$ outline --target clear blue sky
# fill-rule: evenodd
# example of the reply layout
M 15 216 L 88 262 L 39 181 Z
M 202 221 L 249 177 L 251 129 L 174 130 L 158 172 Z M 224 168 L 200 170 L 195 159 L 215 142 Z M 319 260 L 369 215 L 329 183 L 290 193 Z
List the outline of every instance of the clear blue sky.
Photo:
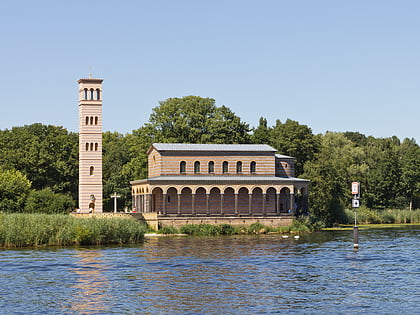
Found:
M 0 0 L 0 76 L 1 102 L 0 130 L 37 122 L 62 126 L 71 131 L 78 131 L 78 107 L 77 80 L 93 72 L 94 76 L 104 79 L 104 131 L 130 132 L 146 123 L 153 108 L 166 98 L 193 95 L 214 98 L 218 106 L 226 105 L 251 126 L 258 126 L 259 116 L 267 117 L 270 126 L 278 119 L 284 122 L 288 118 L 310 126 L 315 134 L 330 131 L 356 131 L 378 137 L 420 138 L 420 1 L 353 0 L 349 1 L 214 0 L 210 1 L 185 0 L 151 1 L 42 1 Z

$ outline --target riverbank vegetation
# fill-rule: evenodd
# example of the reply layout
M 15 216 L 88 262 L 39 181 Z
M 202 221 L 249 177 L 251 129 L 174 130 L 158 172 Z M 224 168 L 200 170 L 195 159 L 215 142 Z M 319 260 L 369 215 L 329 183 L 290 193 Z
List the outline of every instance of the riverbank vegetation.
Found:
M 153 109 L 148 122 L 131 133 L 125 135 L 109 132 L 103 132 L 103 159 L 104 209 L 113 209 L 113 204 L 109 197 L 114 191 L 121 195 L 118 208 L 131 207 L 131 191 L 129 181 L 147 177 L 147 150 L 152 142 L 205 143 L 262 143 L 271 145 L 282 154 L 296 157 L 296 176 L 310 180 L 309 201 L 312 219 L 326 226 L 347 222 L 346 208 L 351 204 L 350 182 L 357 181 L 361 183 L 362 203 L 366 209 L 375 209 L 379 212 L 388 209 L 420 209 L 420 147 L 412 137 L 401 140 L 396 137 L 380 138 L 364 135 L 356 131 L 313 134 L 310 127 L 289 119 L 284 121 L 276 120 L 273 126 L 268 125 L 267 119 L 261 117 L 257 128 L 252 128 L 226 106 L 217 106 L 214 99 L 195 96 L 169 98 Z M 0 212 L 50 213 L 66 213 L 76 208 L 78 175 L 78 133 L 68 132 L 65 128 L 36 123 L 32 125 L 0 130 Z
M 356 210 L 357 224 L 395 224 L 416 223 L 420 223 L 420 209 L 414 210 L 386 209 L 388 210 L 375 210 L 364 207 L 362 207 Z M 345 212 L 345 218 L 342 223 L 345 224 L 353 224 L 355 215 L 354 210 L 346 209 Z
M 147 228 L 142 222 L 129 218 L 77 218 L 69 215 L 57 214 L 24 214 L 16 213 L 10 214 L 0 213 L 0 247 L 18 247 L 41 246 L 45 245 L 52 246 L 85 245 L 120 244 L 136 243 L 142 240 Z
M 313 232 L 316 227 L 309 220 L 309 218 L 302 218 L 293 221 L 292 225 L 275 228 L 266 226 L 258 222 L 254 223 L 249 226 L 233 226 L 229 224 L 214 225 L 208 224 L 190 224 L 181 226 L 179 229 L 171 226 L 161 228 L 158 232 L 160 234 L 171 235 L 182 234 L 196 236 L 208 236 L 231 235 L 241 235 L 264 234 L 270 233 L 291 234 L 297 234 Z

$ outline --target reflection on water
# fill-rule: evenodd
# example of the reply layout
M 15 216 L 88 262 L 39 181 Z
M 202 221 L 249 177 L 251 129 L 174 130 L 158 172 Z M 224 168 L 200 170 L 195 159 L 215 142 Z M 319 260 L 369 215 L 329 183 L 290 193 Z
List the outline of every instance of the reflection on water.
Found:
M 0 308 L 3 313 L 68 314 L 131 314 L 136 313 L 155 314 L 238 314 L 266 314 L 287 312 L 308 313 L 385 313 L 396 311 L 409 314 L 419 313 L 418 301 L 419 297 L 420 225 L 403 228 L 360 231 L 359 242 L 361 247 L 358 252 L 353 251 L 352 232 L 326 232 L 303 235 L 298 241 L 292 238 L 284 239 L 277 235 L 220 237 L 180 237 L 147 239 L 144 244 L 124 247 L 107 247 L 80 249 L 71 248 L 32 250 L 0 250 Z
M 109 309 L 109 305 L 104 301 L 109 284 L 104 273 L 106 266 L 102 258 L 102 252 L 99 250 L 93 250 L 81 249 L 76 251 L 76 257 L 79 258 L 68 270 L 77 274 L 74 285 L 70 286 L 74 289 L 74 293 L 70 301 L 71 309 L 84 314 L 103 312 L 107 311 Z

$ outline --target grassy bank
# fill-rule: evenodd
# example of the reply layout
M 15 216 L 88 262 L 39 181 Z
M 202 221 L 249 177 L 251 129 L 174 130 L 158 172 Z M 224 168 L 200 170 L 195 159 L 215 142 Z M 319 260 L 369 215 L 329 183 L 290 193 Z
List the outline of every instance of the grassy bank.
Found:
M 78 218 L 67 215 L 27 214 L 8 214 L 0 213 L 0 247 L 20 247 L 50 245 L 54 246 L 81 245 L 125 244 L 138 242 L 142 240 L 147 228 L 143 223 L 129 218 Z
M 361 224 L 393 224 L 416 223 L 420 223 L 420 209 L 414 210 L 399 210 L 395 209 L 381 210 L 374 210 L 363 207 L 360 207 L 357 211 L 357 222 Z M 349 209 L 345 210 L 345 220 L 344 224 L 354 224 L 354 211 Z
M 304 220 L 294 220 L 292 225 L 283 227 L 275 228 L 269 227 L 257 222 L 252 224 L 249 226 L 233 226 L 229 224 L 216 225 L 204 224 L 190 224 L 182 226 L 178 229 L 174 227 L 166 227 L 159 229 L 158 233 L 170 235 L 179 234 L 183 234 L 197 236 L 207 236 L 230 235 L 262 234 L 273 233 L 291 233 L 296 234 L 310 232 L 314 231 L 314 226 L 310 224 L 308 220 L 302 219 Z

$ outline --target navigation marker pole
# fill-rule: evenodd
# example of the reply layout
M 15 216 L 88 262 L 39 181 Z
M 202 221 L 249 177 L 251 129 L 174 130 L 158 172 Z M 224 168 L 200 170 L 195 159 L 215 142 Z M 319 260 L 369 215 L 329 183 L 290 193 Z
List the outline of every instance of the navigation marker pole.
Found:
M 110 196 L 113 200 L 114 198 L 114 213 L 118 212 L 117 211 L 117 198 L 120 198 L 121 196 L 116 194 L 116 192 L 114 192 L 114 194 Z
M 353 230 L 354 244 L 354 249 L 357 250 L 359 246 L 358 241 L 358 233 L 357 218 L 357 214 L 356 209 L 360 207 L 360 183 L 358 182 L 353 182 L 352 185 L 352 193 L 353 197 L 352 202 L 352 206 L 354 210 L 354 226 Z

